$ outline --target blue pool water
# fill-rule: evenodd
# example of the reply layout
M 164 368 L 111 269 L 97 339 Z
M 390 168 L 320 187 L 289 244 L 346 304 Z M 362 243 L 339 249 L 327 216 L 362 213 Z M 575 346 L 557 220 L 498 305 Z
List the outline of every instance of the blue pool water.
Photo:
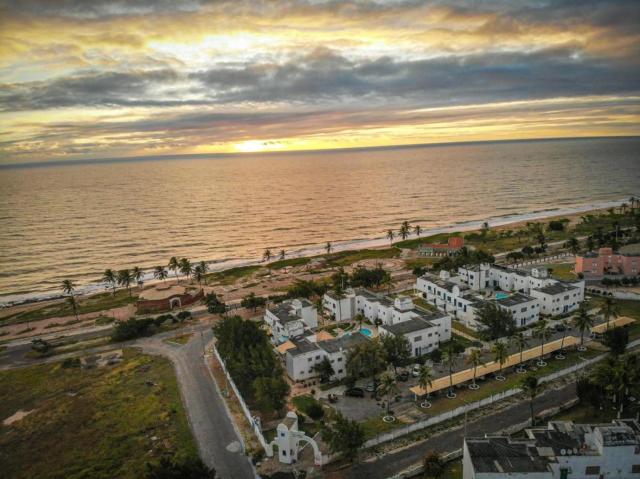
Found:
M 372 331 L 366 328 L 361 328 L 360 330 L 363 335 L 370 337 L 372 336 Z
M 501 292 L 499 292 L 495 294 L 495 298 L 498 300 L 508 298 L 509 296 L 509 294 Z

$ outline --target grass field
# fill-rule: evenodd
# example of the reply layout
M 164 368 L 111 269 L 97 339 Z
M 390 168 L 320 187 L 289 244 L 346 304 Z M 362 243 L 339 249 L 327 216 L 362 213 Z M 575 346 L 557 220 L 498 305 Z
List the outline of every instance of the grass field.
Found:
M 98 294 L 85 298 L 78 299 L 78 305 L 77 309 L 79 314 L 97 312 L 127 305 L 138 300 L 135 294 L 130 297 L 127 290 L 117 290 L 115 294 L 108 292 Z M 3 325 L 29 322 L 55 317 L 69 316 L 73 314 L 72 308 L 64 301 L 63 302 L 51 304 L 44 307 L 28 311 L 18 313 L 0 319 L 0 321 Z
M 206 275 L 208 282 L 219 282 L 224 285 L 232 284 L 239 279 L 248 276 L 261 269 L 261 266 L 253 265 L 255 266 L 247 266 L 237 267 L 222 271 L 213 273 Z
M 180 457 L 197 457 L 197 452 L 181 401 L 172 365 L 166 359 L 144 355 L 125 349 L 124 361 L 117 365 L 94 369 L 64 368 L 58 363 L 0 372 L 0 419 L 4 420 L 19 410 L 34 412 L 9 426 L 0 425 L 0 469 L 4 477 L 21 478 L 126 478 L 143 477 L 146 463 L 155 461 L 162 453 L 173 453 Z
M 165 342 L 170 343 L 174 343 L 182 345 L 187 344 L 192 337 L 193 337 L 193 333 L 185 333 L 171 338 L 165 339 Z
M 302 257 L 300 258 L 294 258 L 281 260 L 270 263 L 267 266 L 267 268 L 272 269 L 282 269 L 288 267 L 302 266 L 307 264 L 312 260 L 307 257 Z
M 619 316 L 627 316 L 636 319 L 636 322 L 628 326 L 630 340 L 640 338 L 640 301 L 616 299 L 616 303 L 619 309 Z M 604 302 L 604 298 L 594 296 L 588 301 L 589 308 L 600 308 Z
M 347 266 L 359 261 L 370 259 L 385 259 L 398 257 L 402 251 L 395 247 L 390 248 L 382 249 L 367 249 L 351 251 L 344 251 L 330 254 L 324 256 L 327 263 L 336 266 Z
M 547 266 L 552 269 L 552 277 L 556 278 L 560 280 L 576 280 L 577 276 L 574 272 L 575 263 L 571 262 L 572 263 L 567 263 L 551 264 Z
M 404 423 L 396 419 L 396 421 L 387 423 L 382 420 L 382 416 L 377 417 L 371 417 L 359 423 L 364 428 L 365 437 L 367 440 L 372 438 L 380 434 L 384 433 L 401 426 L 405 424 Z

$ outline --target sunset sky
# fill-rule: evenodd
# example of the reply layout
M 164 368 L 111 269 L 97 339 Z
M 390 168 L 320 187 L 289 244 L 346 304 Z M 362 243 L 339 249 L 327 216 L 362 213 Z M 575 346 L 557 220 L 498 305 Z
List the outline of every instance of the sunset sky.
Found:
M 501 139 L 640 134 L 640 1 L 486 1 L 432 2 L 393 0 L 372 2 L 308 1 L 178 1 L 0 0 L 0 162 L 7 163 L 67 158 L 72 159 L 152 155 L 334 148 Z

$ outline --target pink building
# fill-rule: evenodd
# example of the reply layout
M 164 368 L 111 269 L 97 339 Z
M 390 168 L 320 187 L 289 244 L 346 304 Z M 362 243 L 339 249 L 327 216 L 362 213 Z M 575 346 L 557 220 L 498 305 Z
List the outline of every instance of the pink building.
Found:
M 586 276 L 602 276 L 605 274 L 619 274 L 625 276 L 637 276 L 640 270 L 640 255 L 624 254 L 614 253 L 611 247 L 605 247 L 599 249 L 597 253 L 591 252 L 583 256 L 576 256 L 576 262 L 575 269 L 576 273 L 582 273 Z

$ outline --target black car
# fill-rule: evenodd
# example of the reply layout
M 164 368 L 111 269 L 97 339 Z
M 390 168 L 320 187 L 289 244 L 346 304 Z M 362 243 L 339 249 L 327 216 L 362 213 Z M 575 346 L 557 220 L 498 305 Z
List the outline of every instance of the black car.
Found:
M 397 380 L 402 381 L 407 381 L 409 378 L 409 374 L 407 371 L 403 371 L 396 376 Z
M 355 387 L 346 390 L 345 393 L 346 396 L 357 397 L 364 397 L 364 390 L 361 388 Z

